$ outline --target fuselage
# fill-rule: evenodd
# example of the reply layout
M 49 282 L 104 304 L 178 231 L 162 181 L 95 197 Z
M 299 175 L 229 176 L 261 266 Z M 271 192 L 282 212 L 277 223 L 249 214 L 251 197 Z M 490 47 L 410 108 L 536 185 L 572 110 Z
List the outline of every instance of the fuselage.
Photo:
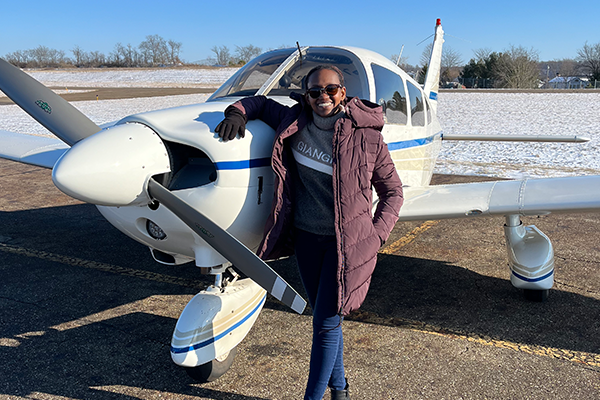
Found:
M 348 96 L 366 99 L 383 107 L 386 123 L 382 132 L 404 186 L 423 186 L 429 184 L 441 143 L 441 129 L 435 114 L 435 98 L 431 99 L 424 93 L 419 84 L 389 60 L 376 53 L 362 49 L 331 47 L 308 47 L 300 49 L 282 49 L 263 54 L 242 68 L 212 95 L 206 103 L 133 115 L 122 120 L 117 124 L 132 123 L 143 124 L 158 134 L 168 148 L 172 171 L 160 177 L 162 183 L 191 205 L 207 215 L 252 250 L 256 250 L 262 236 L 264 223 L 270 210 L 273 182 L 273 175 L 270 163 L 271 150 L 275 131 L 260 121 L 249 121 L 245 138 L 227 142 L 220 141 L 213 130 L 223 117 L 223 110 L 238 99 L 251 95 L 264 95 L 290 107 L 295 102 L 288 96 L 293 92 L 303 92 L 303 78 L 310 69 L 319 64 L 334 64 L 344 73 Z M 225 263 L 225 259 L 195 234 L 166 208 L 142 206 L 114 207 L 99 206 L 100 211 L 114 225 L 128 235 L 150 247 L 157 261 L 169 264 L 176 264 L 195 260 L 198 266 L 211 267 Z

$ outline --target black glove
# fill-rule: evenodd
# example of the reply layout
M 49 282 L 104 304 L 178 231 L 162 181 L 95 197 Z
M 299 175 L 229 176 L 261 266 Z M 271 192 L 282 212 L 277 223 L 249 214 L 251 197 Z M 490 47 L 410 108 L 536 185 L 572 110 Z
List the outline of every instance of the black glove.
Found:
M 215 132 L 217 132 L 220 138 L 224 141 L 232 140 L 239 134 L 240 138 L 244 138 L 245 134 L 246 116 L 240 111 L 236 108 L 232 108 L 226 111 L 226 116 L 224 120 L 220 122 L 218 126 L 215 128 Z

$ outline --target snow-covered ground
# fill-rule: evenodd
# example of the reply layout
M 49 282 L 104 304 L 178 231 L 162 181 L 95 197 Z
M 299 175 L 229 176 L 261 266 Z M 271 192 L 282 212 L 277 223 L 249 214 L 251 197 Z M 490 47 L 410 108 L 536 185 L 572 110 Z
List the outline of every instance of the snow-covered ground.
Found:
M 438 115 L 444 133 L 485 134 L 553 135 L 586 136 L 593 140 L 586 143 L 538 143 L 445 141 L 436 168 L 437 172 L 444 173 L 486 175 L 515 178 L 529 176 L 534 177 L 600 174 L 600 120 L 600 93 L 484 93 L 444 92 L 439 94 Z
M 167 68 L 163 69 L 105 69 L 63 70 L 26 70 L 32 77 L 49 87 L 181 87 L 218 87 L 239 69 L 237 68 Z
M 600 174 L 600 157 L 595 156 L 600 150 L 600 93 L 468 93 L 458 91 L 439 94 L 438 116 L 444 133 L 553 135 L 574 135 L 591 137 L 592 141 L 582 144 L 551 143 L 444 142 L 435 172 L 442 173 L 487 175 L 512 178 L 529 176 L 540 177 L 592 174 Z M 227 68 L 222 70 L 184 69 L 145 70 L 53 71 L 28 71 L 37 79 L 49 86 L 64 87 L 134 87 L 217 86 L 228 78 L 236 70 Z M 202 94 L 132 99 L 73 102 L 76 107 L 98 124 L 114 121 L 131 114 L 169 107 L 204 102 L 210 95 Z M 0 106 L 0 130 L 43 135 L 51 134 L 16 106 Z

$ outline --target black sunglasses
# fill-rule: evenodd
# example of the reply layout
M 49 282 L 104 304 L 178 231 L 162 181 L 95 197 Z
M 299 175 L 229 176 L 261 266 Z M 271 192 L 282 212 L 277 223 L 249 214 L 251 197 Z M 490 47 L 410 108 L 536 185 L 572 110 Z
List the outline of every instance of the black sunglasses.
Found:
M 339 89 L 343 86 L 339 84 L 330 84 L 332 85 L 328 85 L 324 88 L 312 88 L 307 90 L 307 93 L 311 98 L 316 99 L 323 93 L 325 93 L 330 96 L 333 96 L 337 94 Z

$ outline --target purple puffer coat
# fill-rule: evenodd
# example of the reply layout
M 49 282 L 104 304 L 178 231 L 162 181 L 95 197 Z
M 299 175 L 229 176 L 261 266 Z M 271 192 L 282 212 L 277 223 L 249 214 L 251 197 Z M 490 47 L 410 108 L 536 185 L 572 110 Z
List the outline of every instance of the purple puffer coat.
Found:
M 339 118 L 334 128 L 333 149 L 333 181 L 335 224 L 338 256 L 338 312 L 344 316 L 359 308 L 366 296 L 377 259 L 377 251 L 389 236 L 397 220 L 403 200 L 402 184 L 380 131 L 384 123 L 381 106 L 352 97 L 345 106 L 346 117 Z M 288 107 L 262 96 L 248 97 L 237 102 L 228 108 L 224 113 L 240 111 L 249 119 L 260 119 L 276 130 L 272 156 L 272 164 L 275 174 L 272 210 L 265 227 L 265 235 L 257 253 L 262 259 L 274 259 L 293 254 L 293 173 L 295 163 L 286 139 L 303 128 L 312 119 L 312 110 L 300 95 L 291 96 L 300 103 L 292 107 Z M 374 216 L 372 214 L 372 186 L 376 191 L 379 199 Z

